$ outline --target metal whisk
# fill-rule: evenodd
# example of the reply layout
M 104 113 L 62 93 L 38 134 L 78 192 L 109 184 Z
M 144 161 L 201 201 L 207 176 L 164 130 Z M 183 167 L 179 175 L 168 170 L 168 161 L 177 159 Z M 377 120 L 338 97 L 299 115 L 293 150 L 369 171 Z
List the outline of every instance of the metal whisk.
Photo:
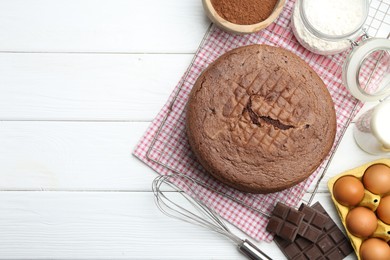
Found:
M 196 185 L 189 186 L 189 183 L 197 183 L 193 178 L 180 174 L 173 174 L 171 175 L 162 175 L 155 178 L 152 185 L 152 189 L 155 197 L 155 202 L 160 211 L 169 216 L 186 222 L 199 225 L 221 234 L 227 237 L 237 245 L 239 251 L 250 259 L 257 260 L 271 259 L 251 242 L 246 239 L 241 239 L 232 233 L 215 211 L 203 203 L 196 192 L 192 187 Z M 180 205 L 180 199 L 185 199 L 181 201 L 192 206 L 192 210 Z M 176 185 L 179 181 L 183 189 L 181 189 Z M 178 192 L 171 192 L 172 189 Z

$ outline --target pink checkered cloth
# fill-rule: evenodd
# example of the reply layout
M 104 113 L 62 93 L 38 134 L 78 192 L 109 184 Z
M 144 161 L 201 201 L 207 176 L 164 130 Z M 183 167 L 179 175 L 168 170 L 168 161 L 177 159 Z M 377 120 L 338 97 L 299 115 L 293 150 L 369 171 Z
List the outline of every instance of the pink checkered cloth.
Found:
M 329 160 L 329 155 L 318 169 L 305 181 L 289 189 L 279 192 L 265 195 L 251 194 L 246 194 L 225 186 L 208 175 L 195 159 L 189 147 L 185 133 L 185 107 L 190 91 L 201 72 L 212 62 L 224 53 L 240 46 L 255 44 L 265 44 L 282 47 L 296 54 L 310 65 L 319 75 L 327 86 L 334 102 L 337 116 L 337 129 L 336 140 L 331 154 L 335 151 L 335 146 L 340 140 L 343 132 L 348 125 L 348 121 L 361 106 L 349 93 L 343 85 L 341 77 L 341 68 L 346 53 L 332 56 L 324 56 L 313 54 L 300 45 L 295 38 L 290 27 L 290 18 L 294 4 L 294 0 L 289 0 L 286 4 L 282 13 L 278 19 L 267 28 L 257 33 L 246 35 L 236 35 L 225 32 L 214 26 L 210 28 L 196 54 L 192 63 L 183 77 L 172 93 L 168 101 L 153 121 L 135 149 L 134 155 L 160 174 L 182 173 L 194 178 L 206 184 L 214 190 L 202 187 L 194 183 L 189 184 L 197 187 L 198 196 L 224 218 L 256 240 L 272 241 L 273 236 L 264 230 L 268 220 L 267 214 L 271 212 L 276 202 L 281 201 L 292 206 L 297 206 L 310 185 L 323 171 Z M 358 109 L 354 110 L 356 104 Z M 182 186 L 179 181 L 178 186 Z

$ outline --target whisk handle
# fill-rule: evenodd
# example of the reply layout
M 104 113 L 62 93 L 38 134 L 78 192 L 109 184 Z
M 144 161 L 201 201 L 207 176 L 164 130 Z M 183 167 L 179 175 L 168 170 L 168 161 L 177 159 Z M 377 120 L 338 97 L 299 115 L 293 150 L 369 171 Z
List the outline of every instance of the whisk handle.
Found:
M 255 260 L 273 260 L 269 257 L 258 248 L 252 243 L 248 240 L 246 239 L 244 240 L 243 240 L 241 244 L 238 245 L 238 248 L 240 252 L 246 256 L 247 256 L 248 259 Z

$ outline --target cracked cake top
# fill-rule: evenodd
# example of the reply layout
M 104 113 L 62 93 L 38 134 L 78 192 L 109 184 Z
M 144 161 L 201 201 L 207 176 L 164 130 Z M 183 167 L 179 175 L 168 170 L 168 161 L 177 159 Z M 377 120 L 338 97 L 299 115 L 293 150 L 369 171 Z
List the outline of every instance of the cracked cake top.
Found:
M 208 172 L 225 184 L 246 192 L 259 193 L 269 193 L 288 188 L 306 179 L 319 165 L 331 149 L 336 131 L 336 119 L 332 99 L 325 85 L 315 72 L 297 56 L 284 49 L 265 45 L 250 45 L 229 51 L 214 62 L 200 75 L 192 90 L 188 103 L 186 120 L 189 143 L 196 157 Z

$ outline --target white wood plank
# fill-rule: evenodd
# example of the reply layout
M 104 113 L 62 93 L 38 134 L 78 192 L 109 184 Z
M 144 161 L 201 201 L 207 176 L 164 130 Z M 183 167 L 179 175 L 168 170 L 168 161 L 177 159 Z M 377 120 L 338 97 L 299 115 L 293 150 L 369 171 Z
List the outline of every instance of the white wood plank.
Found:
M 0 42 L 0 51 L 45 52 L 113 52 L 152 53 L 194 53 L 210 23 L 204 14 L 200 0 L 166 0 L 162 1 L 154 0 L 84 0 L 80 1 L 42 0 L 37 1 L 19 0 L 2 0 L 0 4 L 0 34 L 3 38 Z
M 149 123 L 145 122 L 135 123 L 121 122 L 117 123 L 51 122 L 0 122 L 0 163 L 1 167 L 0 174 L 0 189 L 7 190 L 134 190 L 151 190 L 151 181 L 158 175 L 130 154 Z
M 151 182 L 156 175 L 151 169 L 132 156 L 131 152 L 147 127 L 149 122 L 12 122 L 0 122 L 0 163 L 1 167 L 0 176 L 0 189 L 7 190 L 123 190 L 151 191 Z M 352 127 L 347 132 L 337 152 L 329 169 L 320 186 L 320 191 L 327 191 L 326 183 L 330 177 L 349 169 L 356 167 L 366 162 L 371 161 L 380 157 L 368 155 L 357 147 L 352 136 Z
M 83 259 L 212 259 L 247 259 L 238 253 L 233 244 L 224 237 L 203 228 L 170 218 L 159 212 L 153 201 L 153 193 L 132 192 L 128 193 L 68 192 L 0 192 L 0 259 L 40 259 L 44 258 L 57 259 L 68 259 L 72 258 Z M 285 259 L 274 243 L 256 242 L 257 245 L 274 259 Z M 340 223 L 334 208 L 331 204 L 328 194 L 320 194 L 316 197 L 329 212 L 334 220 Z M 244 238 L 246 236 L 234 229 L 234 233 Z M 353 259 L 352 254 L 348 259 Z
M 152 193 L 122 193 L 108 192 L 104 193 L 78 192 L 0 192 L 0 257 L 2 259 L 22 258 L 27 259 L 40 259 L 44 258 L 57 259 L 158 259 L 240 259 L 233 245 L 227 239 L 203 229 L 186 223 L 169 218 L 159 212 L 154 203 Z
M 161 108 L 190 63 L 193 55 L 136 55 L 94 54 L 6 54 L 2 53 L 0 57 L 0 120 L 142 120 L 151 120 Z
M 0 53 L 0 120 L 142 120 L 152 120 L 165 102 L 193 58 L 192 54 L 171 55 L 157 54 L 146 55 L 142 54 L 129 55 L 125 54 L 25 54 L 18 54 Z

